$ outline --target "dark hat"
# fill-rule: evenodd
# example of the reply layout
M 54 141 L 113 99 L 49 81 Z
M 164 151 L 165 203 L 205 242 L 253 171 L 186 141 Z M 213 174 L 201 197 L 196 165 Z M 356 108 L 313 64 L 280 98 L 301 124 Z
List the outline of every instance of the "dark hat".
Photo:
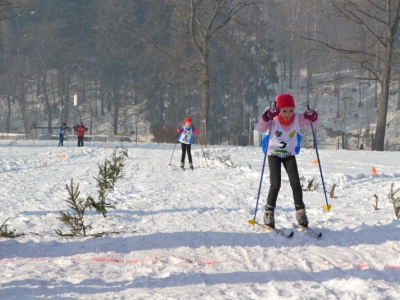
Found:
M 62 125 L 66 125 L 65 121 Z

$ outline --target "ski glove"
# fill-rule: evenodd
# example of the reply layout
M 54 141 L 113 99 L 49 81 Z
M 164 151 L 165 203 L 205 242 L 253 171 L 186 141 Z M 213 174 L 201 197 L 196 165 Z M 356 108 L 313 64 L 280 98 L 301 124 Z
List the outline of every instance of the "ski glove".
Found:
M 275 117 L 279 115 L 280 109 L 278 107 L 274 106 L 274 107 L 268 109 L 264 112 L 262 116 L 263 120 L 267 122 L 274 118 Z
M 317 113 L 313 110 L 311 109 L 306 110 L 303 114 L 304 118 L 312 122 L 315 122 L 316 121 L 318 117 Z
M 178 133 L 182 133 L 183 129 L 182 131 L 182 128 L 179 128 L 175 131 Z

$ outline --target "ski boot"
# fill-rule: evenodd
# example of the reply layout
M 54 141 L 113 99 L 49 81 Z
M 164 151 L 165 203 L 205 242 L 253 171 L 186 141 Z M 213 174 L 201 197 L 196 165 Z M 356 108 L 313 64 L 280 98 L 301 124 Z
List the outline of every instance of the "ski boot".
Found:
M 274 210 L 268 209 L 266 207 L 264 215 L 264 224 L 269 227 L 274 228 L 275 228 Z
M 185 170 L 184 166 L 184 162 L 181 162 L 180 165 L 181 170 L 185 171 L 183 170 Z
M 303 227 L 308 227 L 308 219 L 306 214 L 306 210 L 303 208 L 304 209 L 297 210 L 296 213 L 296 219 L 299 225 Z
M 194 170 L 193 163 L 191 162 L 189 162 L 190 169 L 193 170 Z

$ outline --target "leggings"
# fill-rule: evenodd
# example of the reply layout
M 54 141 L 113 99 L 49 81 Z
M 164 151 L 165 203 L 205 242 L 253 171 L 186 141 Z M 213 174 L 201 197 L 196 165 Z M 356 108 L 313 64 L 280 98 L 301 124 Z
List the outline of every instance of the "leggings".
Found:
M 78 139 L 78 147 L 83 147 L 84 145 L 84 137 L 80 137 L 76 138 Z
M 192 163 L 191 146 L 191 144 L 189 144 L 181 143 L 182 151 L 181 161 L 182 163 L 185 162 L 185 157 L 187 151 L 189 162 L 190 163 Z
M 268 156 L 268 161 L 270 172 L 270 187 L 267 200 L 267 207 L 271 210 L 275 209 L 278 195 L 281 185 L 281 165 L 282 163 L 288 175 L 293 194 L 295 209 L 297 210 L 306 208 L 303 201 L 303 196 L 301 184 L 300 182 L 297 164 L 295 156 L 291 156 L 284 158 L 277 157 L 273 156 Z
M 58 146 L 63 146 L 63 140 L 64 134 L 60 133 L 59 136 L 59 141 Z

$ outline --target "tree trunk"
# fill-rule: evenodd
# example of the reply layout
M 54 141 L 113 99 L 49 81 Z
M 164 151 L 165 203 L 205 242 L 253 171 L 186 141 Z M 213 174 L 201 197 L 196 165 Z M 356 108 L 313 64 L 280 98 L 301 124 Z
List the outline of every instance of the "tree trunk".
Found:
M 209 85 L 208 62 L 208 55 L 206 52 L 202 57 L 202 72 L 200 82 L 202 90 L 201 116 L 200 123 L 200 137 L 199 142 L 202 144 L 206 145 L 207 144 L 207 140 L 206 123 L 210 120 L 207 120 L 209 111 Z M 206 120 L 203 123 L 202 120 Z
M 66 74 L 67 75 L 63 77 L 66 77 L 65 83 L 65 87 L 64 91 L 65 95 L 63 104 L 64 106 L 63 114 L 64 120 L 68 119 L 69 115 L 69 111 L 70 93 L 70 89 L 71 77 L 72 75 L 70 69 L 67 69 Z
M 291 89 L 293 88 L 293 48 L 292 50 L 293 45 L 291 43 L 289 50 L 289 75 L 288 88 Z
M 104 94 L 104 89 L 103 87 L 104 83 L 102 82 L 100 82 L 100 102 L 101 100 L 100 105 L 100 116 L 104 116 L 105 115 Z
M 46 82 L 47 78 L 47 77 L 45 74 L 43 77 L 43 88 L 44 98 L 46 106 L 47 116 L 48 134 L 51 134 L 52 132 L 52 109 L 51 104 L 48 97 L 47 86 Z
M 113 117 L 113 121 L 114 135 L 117 135 L 118 133 L 118 122 L 119 114 L 118 116 L 119 108 L 119 88 L 120 87 L 116 86 L 114 88 L 114 101 L 113 112 L 114 116 Z
M 400 77 L 398 80 L 398 94 L 397 105 L 396 110 L 400 110 Z
M 6 132 L 9 133 L 10 133 L 11 115 L 12 108 L 11 105 L 11 96 L 9 92 L 7 95 L 7 107 L 6 124 Z
M 388 109 L 389 93 L 389 87 L 391 71 L 391 67 L 392 59 L 394 48 L 394 37 L 397 30 L 397 25 L 393 26 L 394 30 L 387 30 L 387 34 L 384 60 L 381 84 L 381 91 L 377 123 L 374 141 L 373 145 L 372 150 L 383 151 L 384 149 L 384 145 L 386 126 L 387 113 Z M 397 22 L 394 23 L 398 25 L 399 12 L 397 10 Z M 399 9 L 399 3 L 396 7 Z
M 380 151 L 384 151 L 384 143 L 386 127 L 386 123 L 388 107 L 389 85 L 385 79 L 381 83 L 381 90 L 379 106 L 377 124 L 376 128 L 374 141 L 373 143 L 372 150 Z M 384 77 L 390 78 L 390 74 L 388 74 Z M 388 68 L 390 69 L 390 65 Z
M 19 97 L 18 97 L 21 113 L 23 119 L 23 123 L 25 132 L 25 137 L 27 140 L 28 128 L 28 121 L 27 110 L 26 89 L 26 77 L 20 76 L 19 81 L 18 79 L 19 91 Z M 20 65 L 20 70 L 22 74 L 25 74 L 25 57 L 23 54 L 21 59 L 21 61 L 19 55 L 18 57 L 18 61 L 20 61 L 21 67 Z
M 310 95 L 312 91 L 312 72 L 310 59 L 310 55 L 308 55 L 307 58 L 307 86 L 306 91 L 307 105 L 311 104 L 310 103 Z
M 336 79 L 335 84 L 336 82 L 336 87 L 337 103 L 337 108 L 336 117 L 339 118 L 340 116 L 340 90 L 341 88 L 340 83 L 340 79 Z M 340 70 L 337 75 L 337 78 L 341 77 L 340 76 Z

